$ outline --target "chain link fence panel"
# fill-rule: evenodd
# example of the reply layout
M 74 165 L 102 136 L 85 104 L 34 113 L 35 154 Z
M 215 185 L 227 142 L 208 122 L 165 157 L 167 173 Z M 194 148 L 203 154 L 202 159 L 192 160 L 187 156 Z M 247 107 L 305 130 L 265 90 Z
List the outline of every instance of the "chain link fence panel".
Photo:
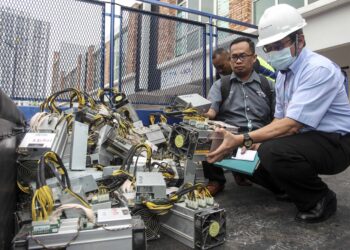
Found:
M 255 44 L 255 46 L 258 41 L 258 36 L 256 35 L 246 33 L 225 28 L 219 28 L 218 26 L 217 31 L 217 44 L 216 48 L 223 48 L 228 50 L 229 52 L 229 47 L 232 41 L 237 38 L 242 36 L 250 38 Z M 267 54 L 263 51 L 262 47 L 256 47 L 255 50 L 256 50 L 256 54 L 260 56 L 265 59 L 267 59 Z
M 0 88 L 13 99 L 34 101 L 43 99 L 52 93 L 66 88 L 73 87 L 95 95 L 103 80 L 103 71 L 104 35 L 104 4 L 90 3 L 86 1 L 62 0 L 49 1 L 39 0 L 22 0 L 18 1 L 8 0 L 1 0 L 0 5 Z
M 186 94 L 197 93 L 205 96 L 206 90 L 205 67 L 206 53 L 205 46 L 206 42 L 205 25 L 200 23 L 165 15 L 127 8 L 121 8 L 121 26 L 117 43 L 120 47 L 119 52 L 120 59 L 118 69 L 119 78 L 115 83 L 119 84 L 119 89 L 127 95 L 129 100 L 134 104 L 166 105 L 172 103 L 176 96 Z

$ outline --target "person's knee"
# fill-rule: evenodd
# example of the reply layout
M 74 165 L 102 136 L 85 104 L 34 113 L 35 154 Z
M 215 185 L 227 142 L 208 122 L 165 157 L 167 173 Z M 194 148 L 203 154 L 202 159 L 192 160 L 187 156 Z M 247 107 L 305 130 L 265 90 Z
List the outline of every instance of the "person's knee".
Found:
M 261 163 L 264 167 L 271 175 L 278 176 L 283 176 L 287 174 L 288 174 L 289 170 L 288 164 L 283 164 L 289 159 L 286 159 L 286 155 L 281 144 L 280 144 L 277 139 L 272 141 L 268 141 L 264 143 L 259 147 L 258 152 L 258 153 Z
M 262 164 L 265 166 L 267 165 L 271 165 L 276 158 L 276 154 L 275 153 L 277 152 L 279 145 L 275 140 L 270 140 L 272 141 L 268 141 L 261 144 L 258 150 L 258 155 Z

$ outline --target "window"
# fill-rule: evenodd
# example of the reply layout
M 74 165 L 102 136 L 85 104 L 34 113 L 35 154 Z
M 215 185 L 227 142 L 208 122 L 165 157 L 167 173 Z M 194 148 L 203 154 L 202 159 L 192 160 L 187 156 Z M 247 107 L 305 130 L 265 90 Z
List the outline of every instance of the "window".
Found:
M 304 6 L 304 0 L 279 0 L 279 2 L 278 0 L 279 4 L 288 4 L 296 8 L 299 8 Z
M 175 52 L 176 56 L 180 56 L 184 54 L 200 48 L 202 46 L 203 38 L 201 32 L 202 32 L 202 28 L 196 26 L 191 24 L 182 23 L 178 22 L 176 25 L 176 41 Z M 192 9 L 199 10 L 206 12 L 213 13 L 215 12 L 215 8 L 216 0 L 177 0 L 177 5 L 188 8 Z M 177 17 L 188 19 L 193 21 L 197 21 L 205 23 L 209 21 L 208 17 L 203 17 L 193 14 L 181 11 L 177 11 Z
M 288 4 L 296 8 L 300 8 L 318 1 L 319 0 L 254 0 L 253 3 L 253 7 L 254 23 L 257 24 L 258 24 L 259 21 L 265 10 L 270 7 L 274 5 L 281 4 Z
M 190 0 L 188 3 L 188 8 L 198 10 L 200 9 L 199 4 L 199 0 Z M 198 21 L 198 15 L 193 14 L 189 13 L 188 14 L 188 19 L 195 21 Z M 186 7 L 185 5 L 184 7 Z
M 214 2 L 216 1 L 210 0 L 201 0 L 201 11 L 204 11 L 205 12 L 214 14 Z M 201 17 L 201 21 L 204 22 L 209 22 L 209 18 L 207 17 Z M 189 0 L 191 1 L 193 0 Z
M 319 0 L 308 0 L 308 4 L 311 4 Z
M 114 81 L 118 80 L 119 82 L 119 73 L 120 67 L 119 69 L 120 51 L 120 39 L 119 34 L 115 37 L 114 44 Z M 128 31 L 127 29 L 123 29 L 122 39 L 122 47 L 123 45 L 122 52 L 122 57 L 123 55 L 122 61 L 126 61 L 125 55 L 127 55 L 127 47 Z M 122 74 L 126 74 L 124 66 L 124 63 L 122 66 Z
M 221 0 L 217 1 L 217 15 L 224 17 L 229 17 L 229 0 Z M 229 28 L 229 24 L 228 22 L 218 21 L 217 24 L 217 26 L 225 28 Z
M 119 80 L 119 62 L 120 56 L 119 51 L 120 47 L 119 40 L 119 34 L 116 38 L 115 36 L 114 45 L 114 81 Z
M 255 0 L 253 4 L 254 4 L 253 9 L 254 7 L 254 20 L 255 24 L 259 24 L 258 23 L 265 10 L 270 7 L 276 4 L 275 1 L 276 0 Z

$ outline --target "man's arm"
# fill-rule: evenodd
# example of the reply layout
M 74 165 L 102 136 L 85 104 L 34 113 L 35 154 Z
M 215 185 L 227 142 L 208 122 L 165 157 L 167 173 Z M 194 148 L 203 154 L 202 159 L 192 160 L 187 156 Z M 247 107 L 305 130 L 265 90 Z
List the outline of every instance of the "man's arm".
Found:
M 215 119 L 215 118 L 217 114 L 217 113 L 214 109 L 210 108 L 207 113 L 204 113 L 203 115 L 208 118 L 212 120 Z
M 260 129 L 249 133 L 254 142 L 263 142 L 270 139 L 298 133 L 303 126 L 307 126 L 317 128 L 323 117 L 328 110 L 338 92 L 339 81 L 333 70 L 323 66 L 316 65 L 303 73 L 298 84 L 298 89 L 294 91 L 292 99 L 289 102 L 286 112 L 283 111 L 283 102 L 277 97 L 283 94 L 277 95 L 276 101 L 277 99 L 275 117 L 280 118 L 272 122 L 272 123 Z M 243 143 L 243 135 L 234 135 L 224 130 L 217 130 L 224 138 L 223 143 L 214 151 L 208 154 L 208 162 L 212 163 L 219 160 Z M 282 117 L 286 115 L 286 119 Z
M 250 137 L 253 139 L 254 143 L 264 142 L 265 141 L 273 138 L 285 136 L 298 133 L 303 126 L 304 125 L 292 119 L 288 118 L 283 118 L 281 119 L 276 119 L 268 125 L 264 127 L 249 133 Z M 222 159 L 228 154 L 232 152 L 232 150 L 243 144 L 243 135 L 234 135 L 224 129 L 220 129 L 216 132 L 222 133 L 224 139 L 221 145 L 214 151 L 208 154 L 207 159 L 208 162 L 212 163 Z
M 207 99 L 212 102 L 211 106 L 207 113 L 203 114 L 210 119 L 214 119 L 219 111 L 222 100 L 221 89 L 221 79 L 220 79 L 216 81 L 215 81 L 213 85 L 211 87 L 208 94 L 208 98 Z
M 299 131 L 303 126 L 304 125 L 292 119 L 288 118 L 283 118 L 281 119 L 274 119 L 273 122 L 268 125 L 257 130 L 253 131 L 249 133 L 250 137 L 252 138 L 254 142 L 263 142 L 270 139 L 294 134 L 298 133 Z M 243 144 L 243 140 L 242 138 L 242 142 Z

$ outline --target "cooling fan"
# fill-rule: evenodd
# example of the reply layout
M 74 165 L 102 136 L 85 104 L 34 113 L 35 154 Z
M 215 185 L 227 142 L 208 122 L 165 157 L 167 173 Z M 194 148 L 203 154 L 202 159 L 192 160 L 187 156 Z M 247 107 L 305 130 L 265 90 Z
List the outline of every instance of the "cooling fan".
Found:
M 147 241 L 152 240 L 159 239 L 160 235 L 159 236 L 160 224 L 158 215 L 152 213 L 148 210 L 144 208 L 140 208 L 142 209 L 136 209 L 132 212 L 133 216 L 138 215 L 141 217 L 144 222 L 146 230 L 146 237 Z
M 29 184 L 32 182 L 36 181 L 37 177 L 38 161 L 39 160 L 32 159 L 30 160 L 18 160 L 17 163 L 17 179 L 27 184 Z M 46 178 L 50 178 L 54 176 L 54 174 L 47 168 L 45 168 L 45 176 Z
M 196 214 L 195 219 L 195 244 L 197 248 L 202 249 L 209 249 L 224 243 L 226 235 L 226 218 L 224 209 L 217 209 L 209 210 Z
M 192 158 L 196 147 L 198 137 L 198 133 L 197 131 L 188 129 L 180 125 L 174 125 L 171 132 L 170 136 L 169 145 L 169 151 L 174 154 L 178 156 L 184 156 L 188 158 Z

